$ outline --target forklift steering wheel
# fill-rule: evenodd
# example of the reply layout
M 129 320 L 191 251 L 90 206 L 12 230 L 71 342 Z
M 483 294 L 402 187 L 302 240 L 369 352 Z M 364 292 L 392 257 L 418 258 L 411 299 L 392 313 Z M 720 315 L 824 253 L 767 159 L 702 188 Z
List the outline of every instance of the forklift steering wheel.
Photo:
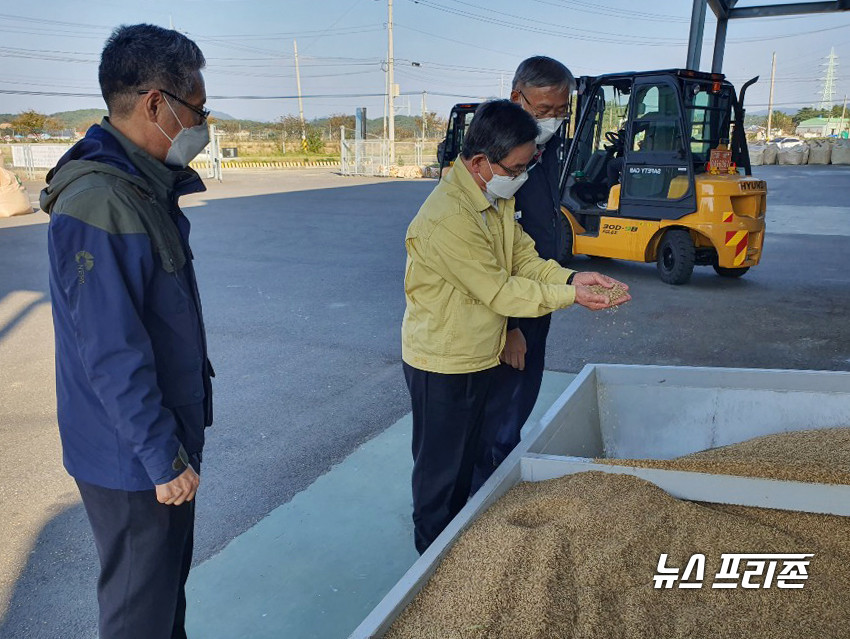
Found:
M 620 147 L 623 145 L 623 141 L 622 136 L 620 132 L 608 131 L 604 136 L 607 141 L 616 147 Z

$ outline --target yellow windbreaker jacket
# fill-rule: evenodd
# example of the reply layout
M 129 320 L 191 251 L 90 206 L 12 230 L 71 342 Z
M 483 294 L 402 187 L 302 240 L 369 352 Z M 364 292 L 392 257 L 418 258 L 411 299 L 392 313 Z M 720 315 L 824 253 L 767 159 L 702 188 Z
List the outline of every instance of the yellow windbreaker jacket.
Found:
M 496 199 L 497 208 L 491 205 L 459 157 L 453 167 L 430 194 L 409 226 L 406 236 L 407 256 L 405 278 L 406 309 L 402 326 L 402 358 L 409 365 L 425 371 L 443 373 L 470 373 L 497 366 L 505 341 L 506 317 L 538 317 L 573 304 L 576 288 L 565 283 L 573 271 L 560 267 L 556 261 L 539 258 L 533 241 L 516 221 L 513 200 Z

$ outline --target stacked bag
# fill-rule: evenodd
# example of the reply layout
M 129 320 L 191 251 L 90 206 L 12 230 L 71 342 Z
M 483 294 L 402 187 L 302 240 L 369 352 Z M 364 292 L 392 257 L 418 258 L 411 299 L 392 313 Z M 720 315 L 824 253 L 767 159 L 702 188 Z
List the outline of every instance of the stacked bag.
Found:
M 850 140 L 846 139 L 838 139 L 835 143 L 832 149 L 831 160 L 831 164 L 836 164 L 845 165 L 850 164 Z
M 802 165 L 807 164 L 810 152 L 809 145 L 804 142 L 793 144 L 786 143 L 783 147 L 778 149 L 778 159 L 780 165 Z
M 779 151 L 779 145 L 775 143 L 770 143 L 765 146 L 763 156 L 763 160 L 762 164 L 767 165 L 776 165 Z
M 0 218 L 3 218 L 32 213 L 33 209 L 30 203 L 29 197 L 25 189 L 15 174 L 1 167 L 0 168 Z
M 814 140 L 809 143 L 809 153 L 808 164 L 818 164 L 825 165 L 830 163 L 832 152 L 832 146 L 829 142 L 820 140 Z
M 764 157 L 765 145 L 761 144 L 753 144 L 749 145 L 749 149 L 750 165 L 756 166 L 764 164 Z
M 826 165 L 830 164 L 843 165 L 850 165 L 850 139 L 838 139 L 836 140 L 811 140 L 807 142 L 791 143 L 786 142 L 781 146 L 776 143 L 754 143 L 749 146 L 749 152 L 751 165 L 805 165 Z

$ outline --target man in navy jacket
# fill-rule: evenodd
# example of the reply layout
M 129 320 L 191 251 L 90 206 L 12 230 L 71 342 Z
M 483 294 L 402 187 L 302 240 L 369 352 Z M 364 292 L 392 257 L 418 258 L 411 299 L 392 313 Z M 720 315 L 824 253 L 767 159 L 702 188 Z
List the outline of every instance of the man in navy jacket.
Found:
M 562 219 L 558 181 L 565 151 L 565 131 L 569 118 L 571 93 L 575 86 L 575 80 L 568 68 L 556 60 L 543 56 L 525 59 L 518 67 L 513 80 L 510 100 L 519 104 L 538 121 L 539 133 L 537 138 L 538 152 L 528 170 L 528 179 L 515 195 L 516 216 L 524 231 L 534 240 L 536 249 L 541 258 L 562 261 L 568 257 L 572 238 L 567 236 L 568 230 Z M 473 494 L 520 441 L 520 430 L 530 415 L 537 400 L 543 377 L 546 340 L 549 332 L 551 314 L 534 318 L 508 318 L 506 343 L 487 409 L 482 438 L 485 443 L 477 464 L 472 489 Z
M 146 24 L 116 28 L 105 45 L 98 75 L 110 116 L 89 130 L 48 175 L 48 187 L 42 192 L 41 207 L 49 214 L 48 245 L 56 350 L 57 413 L 65 467 L 76 480 L 94 535 L 101 566 L 98 587 L 100 639 L 184 639 L 185 585 L 192 557 L 195 494 L 198 488 L 205 427 L 212 423 L 211 375 L 201 308 L 188 240 L 190 224 L 177 205 L 179 196 L 205 189 L 188 163 L 207 143 L 204 83 L 200 71 L 206 61 L 195 43 L 179 33 Z

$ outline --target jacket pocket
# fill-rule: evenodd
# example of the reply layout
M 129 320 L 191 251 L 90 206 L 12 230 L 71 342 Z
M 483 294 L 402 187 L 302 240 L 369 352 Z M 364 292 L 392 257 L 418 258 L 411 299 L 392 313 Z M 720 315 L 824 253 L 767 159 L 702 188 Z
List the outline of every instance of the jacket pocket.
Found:
M 163 406 L 169 408 L 204 402 L 206 394 L 200 371 L 194 372 L 179 372 L 165 371 L 158 376 L 158 382 L 163 398 Z

